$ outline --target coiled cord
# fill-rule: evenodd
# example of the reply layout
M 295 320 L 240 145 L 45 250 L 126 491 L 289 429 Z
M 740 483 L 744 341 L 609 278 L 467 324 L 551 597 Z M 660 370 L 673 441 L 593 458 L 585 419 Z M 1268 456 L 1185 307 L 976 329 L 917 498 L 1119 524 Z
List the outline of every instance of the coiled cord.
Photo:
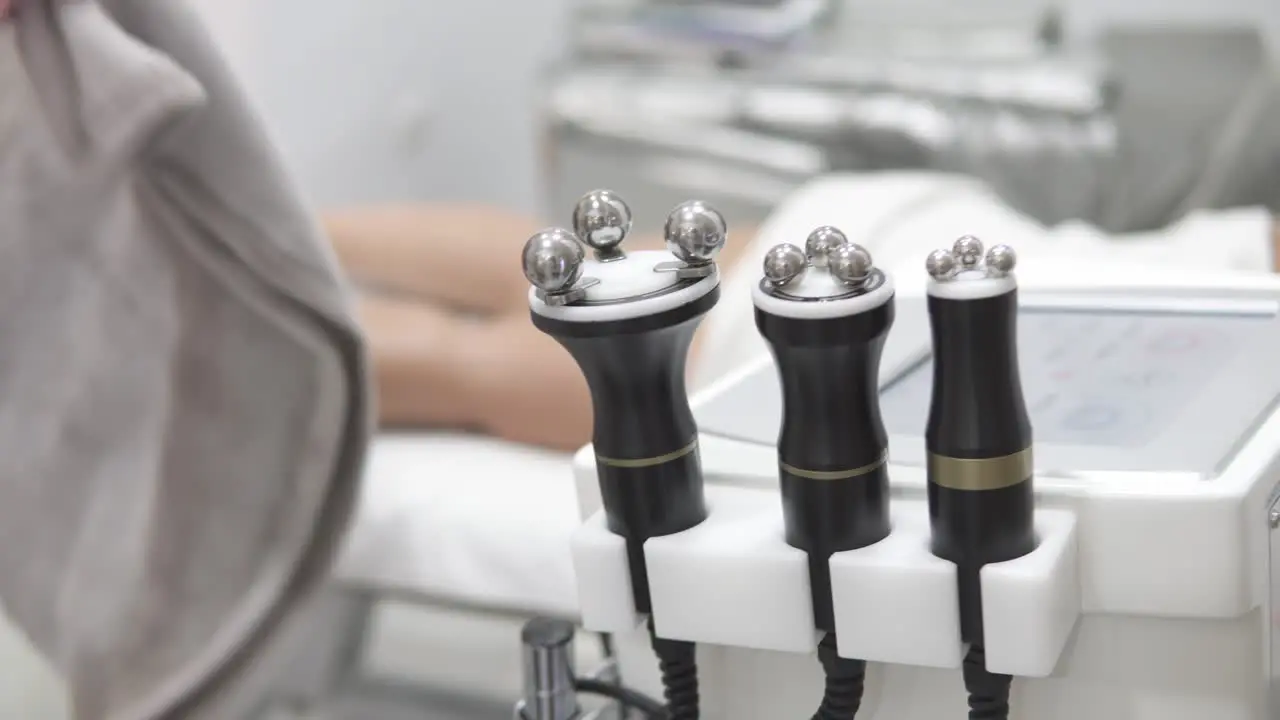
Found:
M 985 650 L 981 645 L 976 643 L 971 645 L 963 663 L 963 675 L 965 687 L 969 697 L 969 720 L 1007 720 L 1009 716 L 1012 676 L 992 673 L 986 669 Z
M 696 654 L 696 647 L 694 643 L 662 639 L 656 635 L 651 617 L 648 625 L 654 651 L 659 660 L 661 676 L 670 720 L 698 720 L 700 713 L 700 703 Z
M 843 658 L 838 655 L 836 637 L 835 633 L 827 633 L 818 646 L 818 654 L 825 673 L 825 690 L 823 699 L 819 708 L 811 720 L 852 720 L 860 708 L 865 688 L 866 661 Z

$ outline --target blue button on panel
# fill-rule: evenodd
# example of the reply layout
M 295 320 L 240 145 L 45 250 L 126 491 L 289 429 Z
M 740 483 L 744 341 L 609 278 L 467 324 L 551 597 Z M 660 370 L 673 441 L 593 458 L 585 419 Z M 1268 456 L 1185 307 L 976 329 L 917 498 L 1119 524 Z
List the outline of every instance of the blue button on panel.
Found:
M 1079 431 L 1096 431 L 1114 427 L 1123 416 L 1123 411 L 1119 408 L 1114 406 L 1095 404 L 1086 404 L 1070 410 L 1065 417 L 1063 423 L 1066 428 Z

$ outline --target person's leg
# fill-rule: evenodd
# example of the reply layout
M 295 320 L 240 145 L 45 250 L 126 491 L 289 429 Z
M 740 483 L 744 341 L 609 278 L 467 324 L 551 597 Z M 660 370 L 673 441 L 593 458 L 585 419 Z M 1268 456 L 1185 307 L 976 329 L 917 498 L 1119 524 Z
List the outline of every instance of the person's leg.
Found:
M 571 451 L 590 441 L 591 407 L 586 383 L 568 353 L 553 340 L 534 328 L 525 312 L 491 318 L 465 318 L 425 304 L 373 297 L 362 302 L 361 319 L 374 359 L 380 422 L 385 426 L 443 427 L 472 429 L 509 440 Z
M 489 314 L 507 311 L 526 304 L 527 283 L 522 275 L 519 253 L 525 241 L 541 227 L 535 219 L 486 207 L 468 206 L 407 205 L 350 209 L 326 213 L 322 221 L 344 269 L 356 282 L 379 292 L 419 298 L 466 311 Z

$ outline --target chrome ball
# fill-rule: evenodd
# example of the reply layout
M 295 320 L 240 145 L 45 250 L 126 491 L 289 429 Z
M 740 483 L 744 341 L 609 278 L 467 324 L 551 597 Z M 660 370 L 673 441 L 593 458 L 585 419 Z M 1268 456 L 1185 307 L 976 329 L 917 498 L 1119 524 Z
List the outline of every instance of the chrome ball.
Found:
M 815 267 L 827 267 L 828 258 L 835 249 L 849 242 L 847 236 L 837 228 L 830 226 L 824 226 L 816 229 L 808 236 L 805 246 L 805 252 L 808 259 Z
M 1008 245 L 995 245 L 987 251 L 985 259 L 986 266 L 991 274 L 1002 277 L 1013 271 L 1016 266 L 1017 261 L 1016 252 Z
M 955 241 L 951 252 L 958 261 L 963 269 L 970 269 L 976 267 L 983 258 L 984 248 L 982 243 L 976 236 L 966 235 Z
M 700 201 L 690 201 L 677 206 L 668 216 L 664 229 L 664 237 L 668 250 L 682 262 L 693 265 L 704 264 L 713 260 L 725 244 L 727 237 L 727 223 L 719 212 Z
M 624 241 L 632 227 L 633 217 L 629 206 L 611 190 L 595 190 L 583 196 L 575 206 L 572 217 L 573 229 L 578 238 L 596 251 L 607 252 L 614 250 Z
M 839 281 L 847 285 L 857 286 L 863 284 L 870 275 L 873 268 L 873 262 L 870 253 L 860 245 L 848 243 L 836 247 L 829 253 L 828 267 L 831 274 Z
M 806 272 L 808 261 L 805 252 L 795 245 L 788 243 L 782 243 L 770 249 L 766 254 L 763 261 L 763 270 L 765 279 L 776 287 L 784 286 L 794 281 Z
M 936 280 L 944 280 L 952 277 L 958 272 L 958 264 L 954 255 L 949 250 L 934 250 L 926 259 L 926 269 L 930 276 Z
M 581 278 L 586 250 L 571 231 L 560 228 L 550 228 L 533 235 L 526 243 L 522 253 L 523 273 L 530 283 L 544 292 L 555 293 L 569 289 Z

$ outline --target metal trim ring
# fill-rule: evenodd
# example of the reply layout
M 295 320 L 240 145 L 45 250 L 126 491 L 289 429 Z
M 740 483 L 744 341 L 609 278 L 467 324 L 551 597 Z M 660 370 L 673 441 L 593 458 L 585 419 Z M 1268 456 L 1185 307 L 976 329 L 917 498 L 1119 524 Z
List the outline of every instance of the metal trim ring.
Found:
M 585 299 L 570 304 L 576 307 L 593 307 L 615 305 L 655 298 L 687 288 L 700 282 L 706 278 L 680 279 L 672 285 L 646 293 L 638 295 L 606 300 L 595 300 Z
M 1032 477 L 1034 470 L 1032 447 L 1021 451 L 997 458 L 971 459 L 955 458 L 929 453 L 927 460 L 927 474 L 929 482 L 950 489 L 965 491 L 976 491 L 995 490 L 1015 485 Z
M 881 287 L 885 281 L 885 274 L 878 268 L 873 268 L 861 287 L 851 288 L 847 292 L 836 295 L 817 297 L 798 296 L 788 293 L 783 289 L 775 286 L 766 279 L 760 280 L 760 287 L 763 292 L 776 298 L 796 302 L 825 302 L 848 299 L 867 294 Z
M 887 448 L 876 461 L 860 467 L 846 470 L 826 471 L 814 471 L 795 467 L 780 461 L 779 466 L 784 472 L 798 477 L 820 481 L 827 481 L 847 479 L 867 475 L 884 466 L 888 460 L 888 453 Z
M 693 452 L 698 446 L 698 440 L 696 436 L 689 444 L 677 450 L 665 454 L 647 458 L 633 459 L 622 459 L 610 458 L 597 454 L 596 459 L 598 463 L 611 467 L 625 469 L 632 469 L 650 467 L 664 464 L 681 458 Z

